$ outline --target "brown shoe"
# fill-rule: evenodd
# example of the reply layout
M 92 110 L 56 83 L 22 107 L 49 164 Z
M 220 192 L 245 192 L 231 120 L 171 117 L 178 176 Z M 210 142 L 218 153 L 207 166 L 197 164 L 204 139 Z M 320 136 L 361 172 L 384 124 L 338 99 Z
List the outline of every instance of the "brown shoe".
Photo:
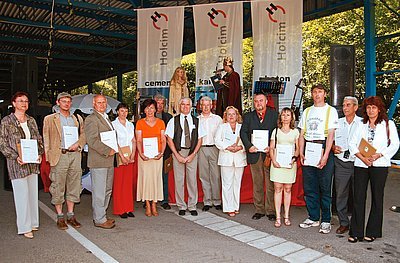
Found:
M 115 222 L 115 220 L 113 219 L 106 218 L 108 219 L 106 220 L 114 224 Z
M 57 219 L 57 225 L 58 229 L 63 230 L 69 229 L 68 228 L 68 227 L 64 219 L 65 218 L 61 218 Z
M 342 234 L 346 233 L 349 229 L 349 226 L 344 226 L 340 225 L 340 226 L 336 231 L 337 234 Z
M 69 219 L 67 219 L 67 224 L 68 224 L 75 228 L 80 228 L 81 226 L 81 224 L 77 221 L 75 216 L 73 216 Z
M 95 223 L 94 224 L 95 226 L 100 228 L 107 229 L 111 229 L 115 227 L 115 224 L 110 221 L 107 221 L 101 224 Z

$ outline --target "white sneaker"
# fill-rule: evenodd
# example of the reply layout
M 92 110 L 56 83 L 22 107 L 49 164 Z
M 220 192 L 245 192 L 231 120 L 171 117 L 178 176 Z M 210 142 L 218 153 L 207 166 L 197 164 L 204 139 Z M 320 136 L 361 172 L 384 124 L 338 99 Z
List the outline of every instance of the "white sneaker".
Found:
M 327 234 L 330 233 L 331 229 L 331 224 L 327 222 L 322 222 L 319 230 L 319 233 Z
M 307 228 L 320 226 L 318 225 L 320 224 L 319 221 L 315 221 L 311 220 L 308 218 L 306 219 L 301 223 L 299 225 L 300 228 Z

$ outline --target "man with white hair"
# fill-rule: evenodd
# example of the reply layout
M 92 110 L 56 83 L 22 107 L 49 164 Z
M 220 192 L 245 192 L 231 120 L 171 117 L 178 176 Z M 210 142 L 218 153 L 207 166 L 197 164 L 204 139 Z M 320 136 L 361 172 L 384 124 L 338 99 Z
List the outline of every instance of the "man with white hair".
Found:
M 205 133 L 196 117 L 190 113 L 192 106 L 192 102 L 190 98 L 184 97 L 179 101 L 180 109 L 180 114 L 177 115 L 168 122 L 165 134 L 166 134 L 168 144 L 173 154 L 173 164 L 175 184 L 175 191 L 176 201 L 179 211 L 179 215 L 184 216 L 187 208 L 192 216 L 197 216 L 198 214 L 196 208 L 198 199 L 197 178 L 197 154 L 202 144 L 202 139 L 205 135 Z M 185 173 L 186 175 L 186 182 L 188 193 L 188 203 L 186 204 L 184 197 L 184 191 Z
M 107 103 L 107 98 L 103 95 L 95 95 L 93 98 L 93 107 L 95 111 L 85 119 L 85 133 L 89 149 L 88 156 L 88 166 L 91 170 L 92 190 L 92 198 L 93 220 L 95 226 L 104 229 L 110 229 L 115 227 L 115 220 L 106 218 L 106 211 L 108 207 L 111 196 L 114 176 L 114 165 L 115 151 L 111 148 L 102 142 L 100 133 L 114 130 L 114 129 L 106 113 Z
M 212 103 L 211 97 L 205 96 L 200 99 L 200 105 L 202 112 L 199 117 L 200 124 L 206 131 L 207 135 L 203 138 L 201 147 L 199 151 L 199 158 L 198 162 L 199 166 L 199 175 L 201 182 L 204 195 L 203 199 L 204 205 L 202 210 L 207 211 L 214 205 L 217 210 L 222 210 L 221 199 L 221 179 L 220 168 L 218 165 L 218 161 L 219 151 L 214 142 L 214 138 L 218 127 L 222 124 L 222 118 L 219 116 L 211 113 Z
M 340 225 L 336 232 L 338 234 L 345 234 L 349 229 L 349 225 L 350 223 L 348 215 L 348 208 L 347 204 L 350 191 L 350 187 L 354 174 L 354 164 L 355 156 L 350 155 L 348 144 L 348 142 L 352 128 L 362 119 L 355 114 L 358 108 L 358 100 L 354 97 L 350 96 L 346 96 L 343 101 L 343 109 L 344 117 L 338 119 L 338 127 L 335 132 L 335 143 L 332 148 L 335 155 L 334 161 L 335 167 L 334 179 L 336 192 L 336 207 Z

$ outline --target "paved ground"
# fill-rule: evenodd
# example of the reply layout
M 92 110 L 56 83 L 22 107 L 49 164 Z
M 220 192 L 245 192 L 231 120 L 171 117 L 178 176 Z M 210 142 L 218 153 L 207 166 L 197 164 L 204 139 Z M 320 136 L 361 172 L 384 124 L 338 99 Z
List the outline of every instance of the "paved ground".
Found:
M 146 218 L 140 204 L 136 205 L 135 218 L 121 219 L 115 216 L 117 226 L 111 230 L 103 230 L 94 227 L 91 220 L 90 195 L 83 195 L 81 203 L 76 209 L 76 214 L 83 227 L 77 231 L 71 229 L 62 232 L 55 227 L 55 217 L 48 193 L 40 192 L 40 228 L 32 241 L 16 234 L 14 206 L 12 192 L 0 190 L 0 262 L 149 262 L 300 262 L 400 262 L 400 214 L 389 211 L 389 207 L 394 204 L 400 205 L 400 170 L 392 170 L 388 179 L 385 192 L 384 237 L 372 243 L 364 243 L 351 244 L 347 242 L 347 235 L 337 235 L 333 232 L 327 235 L 319 234 L 317 228 L 304 230 L 297 226 L 306 216 L 305 207 L 292 207 L 291 214 L 293 226 L 277 229 L 266 218 L 256 221 L 251 219 L 253 212 L 253 205 L 245 204 L 241 205 L 241 213 L 233 219 L 212 208 L 209 213 L 200 213 L 198 217 L 187 216 L 183 217 L 178 216 L 175 210 L 169 211 L 160 210 L 160 217 Z M 337 226 L 337 220 L 334 216 L 334 230 Z

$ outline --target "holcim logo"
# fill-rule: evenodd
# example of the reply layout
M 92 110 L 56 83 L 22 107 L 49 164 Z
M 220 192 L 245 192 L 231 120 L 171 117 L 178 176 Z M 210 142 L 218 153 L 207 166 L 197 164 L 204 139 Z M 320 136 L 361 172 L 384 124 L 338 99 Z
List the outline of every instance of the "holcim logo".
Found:
M 269 20 L 276 24 L 278 28 L 277 27 L 277 32 L 275 38 L 278 52 L 276 54 L 276 60 L 286 60 L 287 55 L 286 52 L 287 49 L 286 44 L 287 46 L 286 39 L 286 22 L 283 18 L 287 17 L 286 16 L 277 16 L 279 17 L 279 21 L 273 17 L 277 12 L 281 13 L 284 15 L 286 14 L 286 11 L 282 6 L 271 3 L 266 9 L 268 16 Z
M 286 13 L 285 9 L 281 6 L 279 5 L 275 5 L 272 3 L 271 2 L 270 7 L 267 7 L 266 10 L 268 12 L 268 16 L 271 21 L 275 23 L 279 22 L 277 21 L 279 20 L 274 19 L 273 16 L 276 10 L 277 12 L 278 8 L 283 14 L 287 14 Z
M 160 65 L 163 66 L 167 66 L 168 64 L 168 28 L 165 28 L 161 29 L 157 24 L 160 20 L 162 17 L 167 23 L 168 21 L 168 16 L 164 14 L 155 11 L 151 18 L 153 21 L 153 25 L 157 30 L 161 30 L 160 38 L 159 42 L 159 55 Z
M 208 16 L 210 17 L 210 22 L 214 27 L 218 27 L 219 26 L 218 24 L 214 22 L 214 20 L 218 14 L 219 16 L 220 12 L 225 19 L 227 17 L 226 13 L 222 10 L 217 10 L 213 8 L 211 8 L 211 12 L 208 12 Z
M 166 22 L 168 22 L 168 18 L 167 15 L 161 13 L 161 14 L 156 11 L 155 11 L 153 15 L 152 14 L 151 18 L 153 21 L 153 26 L 158 30 L 162 29 L 157 24 L 160 18 L 163 17 Z

